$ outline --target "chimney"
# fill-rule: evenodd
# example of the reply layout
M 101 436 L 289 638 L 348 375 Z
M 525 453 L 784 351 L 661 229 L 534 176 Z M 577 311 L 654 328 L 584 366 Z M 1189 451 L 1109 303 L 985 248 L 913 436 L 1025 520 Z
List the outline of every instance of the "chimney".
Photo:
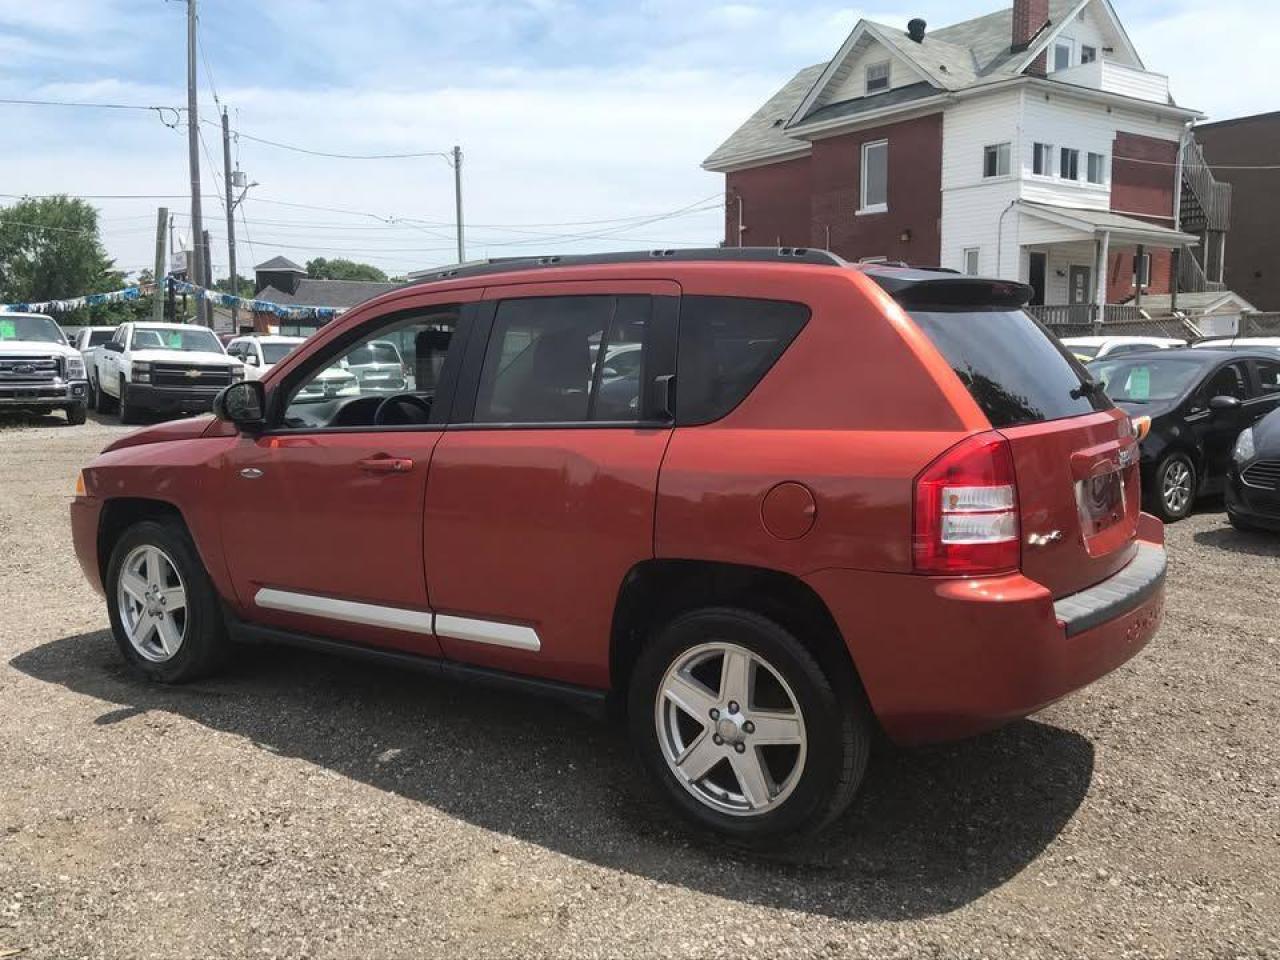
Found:
M 1013 0 L 1011 50 L 1016 53 L 1027 49 L 1048 23 L 1049 5 L 1048 0 Z
M 908 22 L 907 29 L 908 35 L 913 42 L 922 43 L 926 33 L 927 25 L 926 20 L 919 18 L 915 18 Z

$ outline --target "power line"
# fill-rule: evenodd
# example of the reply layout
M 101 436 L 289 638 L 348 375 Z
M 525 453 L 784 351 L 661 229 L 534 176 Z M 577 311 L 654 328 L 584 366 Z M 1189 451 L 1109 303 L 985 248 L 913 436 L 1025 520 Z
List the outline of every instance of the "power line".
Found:
M 1232 170 L 1236 171 L 1255 170 L 1280 170 L 1280 164 L 1219 164 L 1207 162 L 1203 165 L 1212 171 L 1219 170 Z M 1113 156 L 1113 160 L 1171 167 L 1179 166 L 1178 162 L 1146 159 L 1131 157 Z

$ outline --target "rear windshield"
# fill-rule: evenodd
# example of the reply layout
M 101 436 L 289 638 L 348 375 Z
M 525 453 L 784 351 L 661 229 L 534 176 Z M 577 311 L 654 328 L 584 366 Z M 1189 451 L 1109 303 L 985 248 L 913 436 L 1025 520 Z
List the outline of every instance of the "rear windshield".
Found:
M 387 364 L 397 364 L 401 362 L 399 355 L 394 345 L 387 343 L 374 343 L 361 345 L 350 352 L 346 358 L 352 365 Z
M 1189 389 L 1206 368 L 1199 358 L 1170 357 L 1097 361 L 1089 367 L 1093 377 L 1101 382 L 1112 400 L 1130 403 L 1143 403 L 1176 399 Z
M 261 344 L 264 362 L 269 365 L 273 365 L 283 360 L 297 345 L 292 343 L 268 342 Z
M 96 330 L 90 331 L 87 346 L 91 347 L 100 345 L 109 341 L 114 337 L 114 329 L 108 329 L 106 330 Z
M 950 364 L 995 428 L 1061 419 L 1109 408 L 1110 402 L 1101 395 L 1079 390 L 1084 381 L 1081 370 L 1045 329 L 1022 310 L 934 311 L 915 309 L 910 314 Z

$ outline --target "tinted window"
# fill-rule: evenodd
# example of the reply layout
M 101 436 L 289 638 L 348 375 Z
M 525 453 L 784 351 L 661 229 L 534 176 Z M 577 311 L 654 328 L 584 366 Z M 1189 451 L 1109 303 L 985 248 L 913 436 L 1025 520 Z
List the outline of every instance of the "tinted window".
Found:
M 1106 400 L 1079 393 L 1083 378 L 1048 332 L 1021 310 L 964 311 L 915 311 L 910 315 L 941 352 L 990 421 L 997 428 L 1077 416 L 1110 406 Z
M 1120 360 L 1103 360 L 1090 365 L 1090 373 L 1103 384 L 1107 393 L 1113 400 L 1131 403 L 1172 400 L 1178 398 L 1203 375 L 1204 366 L 1194 358 L 1173 357 L 1166 357 Z
M 47 318 L 18 315 L 0 315 L 0 341 L 8 340 L 59 343 L 65 342 L 60 329 L 53 320 Z
M 681 299 L 676 388 L 677 420 L 681 425 L 705 424 L 725 416 L 747 396 L 792 342 L 808 320 L 811 311 L 801 304 L 777 301 L 709 296 L 686 296 Z
M 100 345 L 111 340 L 113 336 L 114 331 L 110 330 L 94 330 L 89 333 L 87 346 L 91 347 Z
M 297 345 L 290 343 L 269 342 L 260 344 L 265 364 L 272 365 L 280 362 L 293 351 Z M 245 354 L 249 352 L 246 344 Z
M 132 350 L 153 350 L 196 351 L 223 353 L 222 345 L 215 335 L 207 328 L 194 326 L 180 329 L 147 327 L 135 327 L 132 346 Z
M 1259 360 L 1254 362 L 1254 367 L 1261 392 L 1268 394 L 1280 392 L 1280 363 Z
M 645 343 L 651 310 L 650 296 L 578 296 L 505 300 L 498 305 L 483 364 L 474 420 L 489 423 L 538 423 L 598 421 L 631 421 L 640 419 Z
M 1243 366 L 1239 364 L 1230 364 L 1217 371 L 1207 383 L 1203 394 L 1208 399 L 1218 396 L 1228 396 L 1243 400 L 1247 398 L 1247 392 Z

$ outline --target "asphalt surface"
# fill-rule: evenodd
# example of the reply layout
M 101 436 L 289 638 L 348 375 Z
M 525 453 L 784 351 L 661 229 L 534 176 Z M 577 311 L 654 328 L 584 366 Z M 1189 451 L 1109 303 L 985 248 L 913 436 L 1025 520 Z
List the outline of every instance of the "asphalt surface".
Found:
M 85 585 L 71 550 L 66 513 L 76 469 L 122 429 L 113 422 L 66 428 L 60 419 L 0 418 L 0 957 L 620 957 L 1274 957 L 1280 946 L 1280 538 L 1238 534 L 1211 510 L 1169 529 L 1171 568 L 1167 620 L 1152 647 L 1109 678 L 1025 722 L 957 746 L 878 754 L 852 811 L 822 838 L 767 857 L 729 848 L 676 823 L 636 769 L 621 731 L 552 704 L 292 651 L 253 651 L 223 678 L 181 689 L 147 685 L 125 669 L 107 632 L 104 602 Z

